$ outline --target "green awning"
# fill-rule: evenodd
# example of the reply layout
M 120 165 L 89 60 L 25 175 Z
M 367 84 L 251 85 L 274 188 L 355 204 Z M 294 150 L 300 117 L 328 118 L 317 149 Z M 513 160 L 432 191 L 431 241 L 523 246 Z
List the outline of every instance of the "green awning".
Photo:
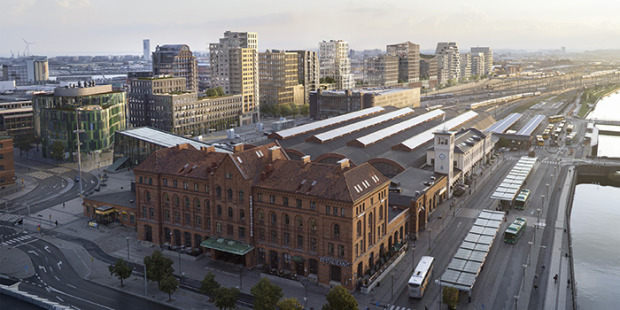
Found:
M 255 248 L 244 243 L 234 240 L 224 238 L 215 236 L 213 236 L 208 239 L 201 242 L 201 247 L 203 247 L 225 252 L 238 255 L 245 255 Z
M 296 256 L 292 256 L 292 260 L 299 263 L 303 263 L 305 260 L 306 259 L 301 256 L 295 255 Z

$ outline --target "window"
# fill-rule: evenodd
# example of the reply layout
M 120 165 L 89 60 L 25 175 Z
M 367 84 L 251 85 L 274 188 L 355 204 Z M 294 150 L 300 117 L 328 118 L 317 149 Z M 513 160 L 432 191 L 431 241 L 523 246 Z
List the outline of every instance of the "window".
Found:
M 210 202 L 209 200 L 205 200 L 206 212 L 208 215 L 210 212 Z
M 265 240 L 265 229 L 263 228 L 259 228 L 258 231 L 258 238 L 261 240 Z
M 207 193 L 208 195 L 209 191 L 209 186 L 207 185 L 205 185 L 205 193 Z
M 190 201 L 189 197 L 185 197 L 184 200 L 184 202 L 185 210 L 189 210 L 190 206 Z
M 262 195 L 263 197 L 262 193 L 257 193 L 257 200 L 258 202 L 262 202 Z
M 284 217 L 284 223 L 287 227 L 290 223 L 290 219 L 288 214 L 285 214 Z
M 383 205 L 381 205 L 379 211 L 379 220 L 382 220 L 383 218 L 383 212 L 384 214 L 383 209 Z
M 288 197 L 283 197 L 283 204 L 284 206 L 288 206 L 289 204 L 289 202 Z
M 227 234 L 229 235 L 233 235 L 234 233 L 234 226 L 229 224 L 227 226 Z
M 199 184 L 198 183 L 194 183 L 194 191 L 199 191 Z
M 270 203 L 274 204 L 275 202 L 275 196 L 274 195 L 270 195 Z
M 180 212 L 178 211 L 174 211 L 174 223 L 179 223 L 180 221 Z
M 154 208 L 149 208 L 149 216 L 150 218 L 154 218 Z
M 186 181 L 184 181 L 183 184 L 183 189 L 187 190 L 189 187 L 189 183 Z
M 222 224 L 220 222 L 216 222 L 216 232 L 218 233 L 222 233 Z
M 164 201 L 166 205 L 170 203 L 169 195 L 166 193 L 164 193 L 163 198 L 164 196 Z
M 180 206 L 179 205 L 179 197 L 175 195 L 173 197 L 173 205 L 176 207 Z
M 266 259 L 265 249 L 263 248 L 259 248 L 257 249 L 258 253 L 258 260 L 259 264 L 264 264 L 266 262 L 265 257 Z
M 313 233 L 317 231 L 317 227 L 316 220 L 314 219 L 310 219 L 309 222 L 311 230 Z
M 310 209 L 312 210 L 316 210 L 316 202 L 312 201 L 310 203 Z
M 190 225 L 191 221 L 191 218 L 189 213 L 185 213 L 185 225 Z
M 273 211 L 271 214 L 271 220 L 272 224 L 276 224 L 277 222 L 277 216 Z
M 147 214 L 146 207 L 142 207 L 142 217 L 145 218 L 147 217 Z
M 195 212 L 200 212 L 201 210 L 200 200 L 196 199 L 194 201 Z
M 221 216 L 222 214 L 222 209 L 221 205 L 217 205 L 217 211 L 216 209 L 217 213 L 217 216 Z
M 299 248 L 303 248 L 303 236 L 301 235 L 297 235 L 297 247 Z
M 296 199 L 296 207 L 298 208 L 302 208 L 302 200 L 300 199 Z
M 150 202 L 151 200 L 151 196 L 149 191 L 146 191 L 145 194 L 145 198 L 147 202 Z
M 333 214 L 334 216 L 338 216 L 338 207 L 333 207 Z
M 139 184 L 142 184 L 143 182 L 143 178 L 141 175 L 139 178 Z M 0 159 L 3 159 L 4 155 L 2 154 L 0 154 Z
M 345 217 L 345 208 L 340 208 L 340 211 L 342 212 L 340 212 L 342 217 Z
M 232 219 L 233 217 L 233 211 L 232 207 L 229 207 L 228 210 L 228 217 Z
M 152 178 L 149 178 L 149 185 L 152 185 Z
M 165 216 L 165 220 L 168 221 L 170 221 L 170 210 L 167 210 L 167 208 L 164 212 Z
M 310 251 L 315 252 L 317 251 L 317 239 L 313 237 L 311 237 L 310 240 Z
M 225 178 L 228 179 L 232 179 L 232 173 L 228 172 L 225 173 Z
M 287 270 L 290 269 L 291 259 L 291 258 L 290 254 L 286 253 L 283 253 L 283 269 Z
M 227 192 L 227 196 L 228 200 L 232 201 L 233 199 L 233 190 L 230 188 L 228 188 Z
M 284 240 L 284 244 L 287 245 L 289 245 L 290 241 L 290 234 L 285 232 L 283 235 Z
M 359 255 L 359 245 L 357 244 L 355 244 L 355 257 L 358 257 Z
M 362 225 L 361 220 L 357 222 L 357 235 L 358 237 L 361 236 L 362 232 Z
M 264 212 L 261 210 L 259 210 L 258 213 L 258 218 L 259 222 L 264 222 Z
M 173 180 L 173 187 L 176 188 L 178 187 L 178 181 L 177 180 Z
M 298 230 L 302 230 L 303 228 L 303 220 L 300 216 L 296 217 L 296 225 L 298 229 Z
M 273 242 L 277 242 L 277 232 L 275 230 L 271 230 L 271 241 Z
M 195 226 L 200 227 L 201 225 L 201 217 L 198 215 L 196 215 L 195 218 Z
M 241 221 L 242 219 L 242 222 L 245 218 L 245 214 L 244 209 L 240 209 L 239 212 L 239 217 Z
M 165 227 L 164 230 L 164 237 L 166 242 L 171 242 L 171 233 L 169 228 Z
M 332 243 L 328 243 L 328 255 L 333 256 L 334 256 L 334 244 Z
M 238 194 L 238 198 L 239 202 L 243 202 L 244 200 L 244 191 L 240 190 Z
M 245 228 L 243 227 L 238 227 L 238 237 L 241 238 L 245 238 Z
M 340 226 L 337 224 L 336 223 L 333 227 L 333 232 L 334 238 L 339 238 L 340 236 Z
M 206 229 L 210 230 L 211 228 L 211 223 L 210 218 L 206 218 Z
M 216 197 L 217 199 L 221 199 L 221 188 L 220 186 L 216 186 Z
M 340 257 L 341 255 L 341 257 L 345 255 L 345 249 L 344 245 L 338 245 L 338 253 Z
M 168 186 L 168 183 L 166 178 L 164 178 L 163 181 L 163 186 L 166 187 Z
M 331 210 L 330 206 L 326 206 L 326 214 L 329 215 L 330 215 L 331 211 Z

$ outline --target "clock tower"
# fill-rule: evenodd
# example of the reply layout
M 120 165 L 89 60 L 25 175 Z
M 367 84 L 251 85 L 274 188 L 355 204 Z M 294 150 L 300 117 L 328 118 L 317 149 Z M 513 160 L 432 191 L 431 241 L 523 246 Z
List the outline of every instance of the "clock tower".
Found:
M 453 174 L 454 162 L 454 152 L 455 136 L 455 132 L 445 130 L 442 130 L 434 132 L 434 172 L 446 175 L 448 176 L 448 184 L 450 187 Z

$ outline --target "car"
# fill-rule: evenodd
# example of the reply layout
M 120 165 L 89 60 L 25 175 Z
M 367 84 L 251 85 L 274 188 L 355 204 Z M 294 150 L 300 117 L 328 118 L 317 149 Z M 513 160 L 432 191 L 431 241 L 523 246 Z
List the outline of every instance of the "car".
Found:
M 77 175 L 74 179 L 75 182 L 79 182 L 80 181 L 80 177 L 78 176 Z

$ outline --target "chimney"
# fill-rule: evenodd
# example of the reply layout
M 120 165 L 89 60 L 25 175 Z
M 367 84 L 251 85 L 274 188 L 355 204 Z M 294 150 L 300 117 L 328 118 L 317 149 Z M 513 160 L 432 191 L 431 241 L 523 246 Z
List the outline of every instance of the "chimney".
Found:
M 310 156 L 308 155 L 304 155 L 306 156 L 301 157 L 301 160 L 304 165 L 310 163 L 311 161 Z
M 269 151 L 269 155 L 271 159 L 271 162 L 273 162 L 277 160 L 282 158 L 282 151 L 280 147 L 279 146 L 275 146 L 268 149 Z
M 201 147 L 201 151 L 202 151 L 208 154 L 209 153 L 211 153 L 215 152 L 215 147 L 213 146 L 210 146 L 206 147 Z
M 242 143 L 238 143 L 233 146 L 233 153 L 235 153 L 235 154 L 243 151 L 244 149 L 244 144 Z
M 350 167 L 350 163 L 348 158 L 345 158 L 338 161 L 336 162 L 341 166 L 339 166 L 341 171 L 345 171 L 346 169 Z

